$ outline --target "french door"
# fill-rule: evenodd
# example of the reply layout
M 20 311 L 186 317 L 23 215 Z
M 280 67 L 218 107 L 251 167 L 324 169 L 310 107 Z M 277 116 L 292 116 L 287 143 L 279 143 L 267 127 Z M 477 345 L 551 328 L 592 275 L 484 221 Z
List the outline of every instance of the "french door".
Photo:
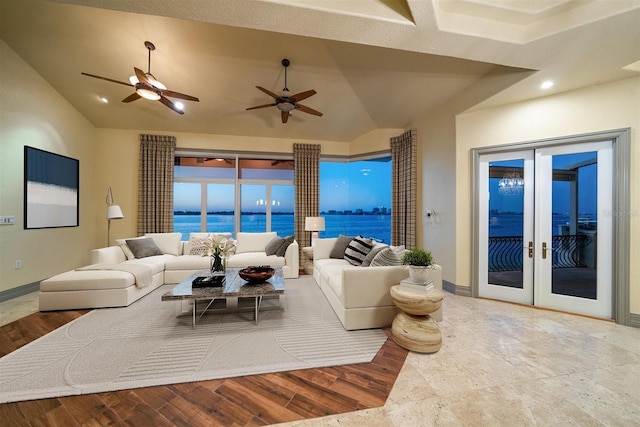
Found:
M 612 318 L 612 141 L 552 146 L 529 150 L 484 154 L 479 156 L 478 171 L 479 243 L 478 254 L 478 292 L 481 296 L 605 318 Z

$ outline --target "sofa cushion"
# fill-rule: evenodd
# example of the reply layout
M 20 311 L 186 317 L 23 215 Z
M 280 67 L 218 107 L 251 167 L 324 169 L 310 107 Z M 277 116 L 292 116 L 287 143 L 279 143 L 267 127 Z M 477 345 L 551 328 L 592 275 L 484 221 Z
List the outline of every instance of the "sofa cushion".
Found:
M 388 245 L 381 243 L 376 243 L 363 260 L 363 261 L 361 265 L 363 267 L 369 267 L 374 257 L 382 250 L 388 247 Z
M 127 245 L 133 254 L 135 258 L 142 258 L 157 255 L 163 255 L 163 253 L 158 246 L 157 246 L 152 238 L 141 238 L 139 239 L 127 239 L 126 241 Z
M 181 239 L 182 233 L 146 233 L 144 237 L 148 237 L 152 238 L 155 243 L 162 252 L 164 254 L 174 255 L 176 256 L 181 255 Z
M 284 238 L 284 242 L 282 244 L 278 249 L 276 255 L 283 258 L 288 248 L 293 242 L 295 238 L 293 235 Z
M 346 249 L 344 254 L 344 258 L 351 264 L 356 266 L 360 266 L 363 262 L 364 259 L 371 250 L 373 246 L 373 240 L 365 238 L 362 236 L 357 236 L 350 242 Z
M 167 261 L 169 260 L 179 258 L 172 255 L 155 255 L 157 256 L 142 257 L 144 258 L 129 260 L 126 261 L 122 264 L 142 264 L 146 265 L 150 267 L 154 275 L 162 272 L 165 270 Z
M 118 289 L 123 289 L 135 285 L 135 279 L 133 275 L 126 272 L 109 270 L 85 270 L 79 271 L 74 270 L 59 274 L 48 279 L 41 281 L 40 286 L 40 292 L 88 291 L 93 290 Z
M 184 255 L 177 257 L 173 258 L 166 261 L 165 268 L 168 271 L 191 270 L 195 270 L 210 269 L 210 261 L 209 257 L 205 256 L 204 257 L 197 255 Z
M 330 254 L 338 238 L 319 238 L 315 240 L 315 245 L 313 248 L 313 253 L 314 261 L 318 259 L 326 259 L 330 258 Z
M 279 252 L 278 251 L 285 241 L 285 239 L 281 237 L 277 236 L 276 236 L 266 245 L 265 250 L 266 255 L 275 255 Z
M 403 265 L 402 260 L 404 253 L 404 249 L 400 250 L 394 250 L 390 247 L 383 249 L 375 256 L 371 262 L 370 266 L 398 266 Z
M 254 233 L 246 232 L 239 232 L 236 237 L 237 245 L 236 254 L 250 252 L 264 252 L 267 245 L 278 234 L 274 232 Z
M 335 242 L 330 254 L 330 258 L 336 258 L 340 259 L 344 258 L 345 251 L 347 247 L 354 237 L 350 237 L 340 234 Z
M 285 259 L 282 257 L 278 257 L 274 255 L 268 256 L 262 251 L 260 252 L 251 252 L 237 253 L 227 260 L 227 267 L 234 268 L 243 268 L 249 266 L 262 266 L 281 267 L 285 265 Z

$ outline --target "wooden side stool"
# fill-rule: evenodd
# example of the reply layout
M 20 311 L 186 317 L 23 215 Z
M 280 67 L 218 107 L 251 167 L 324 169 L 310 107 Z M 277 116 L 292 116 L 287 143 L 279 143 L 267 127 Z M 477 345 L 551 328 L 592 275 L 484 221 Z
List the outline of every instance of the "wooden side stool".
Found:
M 402 290 L 398 284 L 390 288 L 390 295 L 395 304 L 401 311 L 396 316 L 392 324 L 392 339 L 399 345 L 409 350 L 422 353 L 435 353 L 441 348 L 442 340 L 442 335 L 437 322 L 429 315 L 441 307 L 443 296 L 442 291 L 436 290 L 429 293 L 421 293 Z

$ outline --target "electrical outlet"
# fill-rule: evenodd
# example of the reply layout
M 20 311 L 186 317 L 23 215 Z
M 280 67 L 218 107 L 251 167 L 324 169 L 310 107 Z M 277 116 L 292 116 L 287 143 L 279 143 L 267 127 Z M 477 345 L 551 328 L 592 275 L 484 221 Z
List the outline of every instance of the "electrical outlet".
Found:
M 14 225 L 15 223 L 15 216 L 0 216 L 0 225 Z
M 22 265 L 22 264 L 21 260 L 16 260 L 15 263 L 15 269 L 21 269 Z

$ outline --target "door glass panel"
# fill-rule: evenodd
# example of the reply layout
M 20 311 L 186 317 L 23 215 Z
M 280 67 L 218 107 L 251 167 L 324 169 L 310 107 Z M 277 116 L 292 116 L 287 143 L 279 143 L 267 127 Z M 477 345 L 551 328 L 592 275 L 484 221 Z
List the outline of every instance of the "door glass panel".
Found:
M 191 232 L 201 232 L 201 183 L 184 183 L 176 182 L 174 185 L 174 232 L 180 232 L 182 235 L 181 240 L 188 240 Z
M 552 196 L 552 282 L 552 293 L 556 294 L 593 299 L 597 299 L 597 265 L 596 248 L 597 226 L 597 152 L 572 153 L 552 156 L 553 173 Z
M 489 284 L 523 289 L 523 246 L 524 178 L 524 159 L 489 162 L 489 210 L 488 239 L 488 280 Z
M 267 231 L 266 215 L 267 203 L 266 185 L 241 184 L 241 218 L 240 231 L 245 232 L 263 232 Z
M 295 193 L 293 185 L 273 185 L 271 188 L 271 197 L 272 199 L 270 204 L 271 210 L 271 231 L 275 231 L 281 237 L 293 235 L 294 233 L 294 217 Z
M 235 188 L 234 184 L 223 184 L 211 183 L 207 185 L 207 215 L 206 232 L 225 232 L 234 233 L 234 208 L 235 198 L 234 194 Z

